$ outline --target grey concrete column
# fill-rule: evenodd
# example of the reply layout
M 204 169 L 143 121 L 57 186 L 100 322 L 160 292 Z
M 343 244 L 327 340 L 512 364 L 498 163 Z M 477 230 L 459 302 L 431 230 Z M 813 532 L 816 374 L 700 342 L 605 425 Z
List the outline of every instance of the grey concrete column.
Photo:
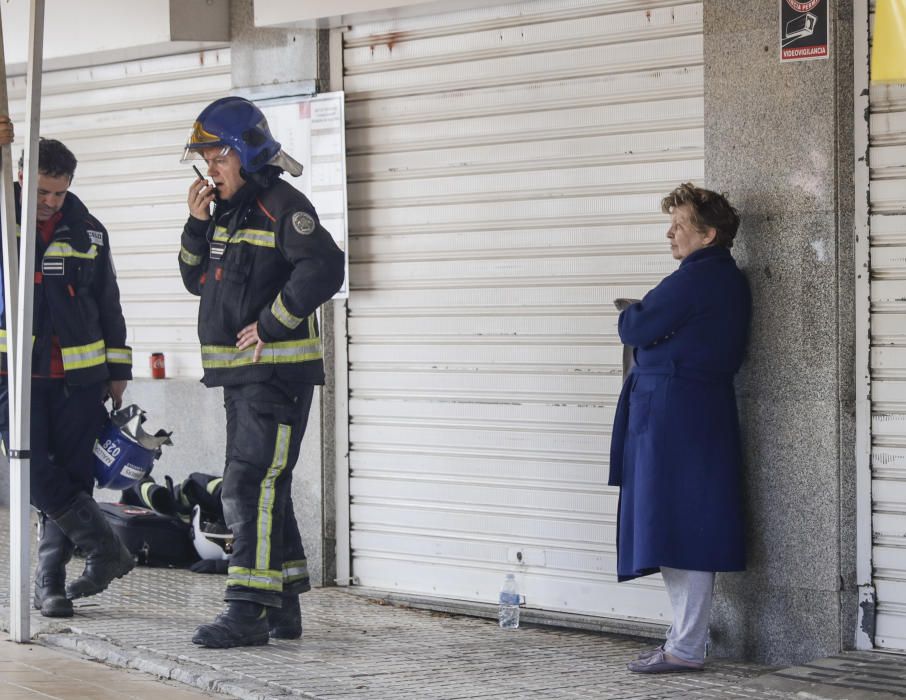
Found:
M 318 78 L 318 31 L 309 29 L 257 28 L 254 24 L 253 0 L 231 0 L 231 57 L 233 88 L 241 88 L 290 83 Z
M 754 314 L 748 358 L 738 381 L 746 470 L 749 565 L 747 573 L 718 575 L 718 593 L 712 621 L 715 653 L 775 663 L 799 662 L 838 651 L 852 643 L 855 621 L 854 411 L 853 123 L 852 12 L 849 0 L 832 2 L 830 59 L 781 64 L 779 59 L 778 0 L 704 0 L 706 187 L 724 192 L 741 212 L 742 224 L 734 253 L 753 286 Z

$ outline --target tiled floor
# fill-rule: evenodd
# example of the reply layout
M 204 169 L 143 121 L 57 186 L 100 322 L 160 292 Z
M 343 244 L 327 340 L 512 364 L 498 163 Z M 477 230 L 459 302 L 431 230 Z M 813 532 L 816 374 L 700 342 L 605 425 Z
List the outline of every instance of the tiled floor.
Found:
M 32 629 L 40 643 L 76 652 L 113 666 L 144 671 L 148 677 L 180 681 L 188 686 L 248 700 L 306 697 L 321 700 L 358 700 L 553 699 L 592 700 L 613 699 L 800 698 L 906 699 L 906 667 L 906 658 L 873 654 L 853 654 L 782 672 L 752 663 L 710 659 L 705 673 L 652 677 L 628 673 L 624 664 L 651 643 L 613 635 L 540 627 L 528 627 L 502 632 L 492 620 L 390 606 L 337 588 L 317 589 L 303 596 L 304 637 L 300 640 L 272 641 L 268 646 L 222 650 L 200 649 L 191 643 L 192 630 L 218 613 L 225 577 L 175 570 L 138 568 L 100 595 L 78 601 L 74 618 L 54 621 L 33 614 Z M 0 508 L 0 580 L 8 580 L 8 514 Z M 111 677 L 86 688 L 87 695 L 46 695 L 67 698 L 107 698 L 103 693 L 121 684 Z M 158 694 L 145 697 L 179 698 L 172 686 L 148 679 Z M 97 675 L 121 673 L 92 662 Z M 0 607 L 8 606 L 7 588 L 0 586 Z M 40 647 L 20 647 L 26 659 Z M 9 613 L 0 608 L 0 624 Z M 0 692 L 0 699 L 19 697 Z

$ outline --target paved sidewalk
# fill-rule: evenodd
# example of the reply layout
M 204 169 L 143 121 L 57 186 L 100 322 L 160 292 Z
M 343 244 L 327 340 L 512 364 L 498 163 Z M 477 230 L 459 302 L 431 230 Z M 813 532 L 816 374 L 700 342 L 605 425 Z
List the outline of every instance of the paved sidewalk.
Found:
M 628 673 L 624 664 L 651 643 L 613 635 L 540 627 L 503 631 L 491 620 L 389 606 L 338 588 L 316 589 L 303 597 L 304 638 L 296 641 L 272 641 L 269 646 L 209 651 L 190 644 L 194 626 L 209 621 L 219 610 L 224 577 L 173 570 L 140 567 L 99 596 L 76 601 L 76 616 L 66 621 L 32 616 L 37 643 L 67 649 L 118 667 L 129 668 L 231 697 L 260 700 L 298 696 L 326 700 L 448 700 L 472 698 L 510 699 L 705 698 L 839 698 L 859 699 L 906 698 L 906 658 L 873 654 L 852 654 L 784 672 L 750 663 L 710 659 L 706 673 L 650 677 Z M 0 576 L 8 580 L 7 513 L 0 508 Z M 8 592 L 1 590 L 0 606 L 8 606 Z M 169 697 L 169 688 L 161 688 L 160 697 Z
M 136 671 L 112 669 L 72 653 L 33 644 L 18 644 L 3 640 L 0 644 L 0 697 L 6 700 L 158 700 L 164 696 L 169 700 L 202 700 L 218 696 L 189 688 L 172 681 L 164 681 Z

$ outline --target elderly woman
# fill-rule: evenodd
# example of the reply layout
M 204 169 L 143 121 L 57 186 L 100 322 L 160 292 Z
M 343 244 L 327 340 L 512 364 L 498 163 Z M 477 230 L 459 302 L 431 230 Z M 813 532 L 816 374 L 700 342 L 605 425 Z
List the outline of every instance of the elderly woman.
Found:
M 666 673 L 703 669 L 715 572 L 745 569 L 744 528 L 742 511 L 740 438 L 733 379 L 743 360 L 751 311 L 749 286 L 730 253 L 740 216 L 722 195 L 687 184 L 681 185 L 662 200 L 662 210 L 672 218 L 667 234 L 674 259 L 681 261 L 679 268 L 663 280 L 640 301 L 627 306 L 618 319 L 621 341 L 635 348 L 635 366 L 626 378 L 617 408 L 611 447 L 609 484 L 621 487 L 618 514 L 618 579 L 622 581 L 661 572 L 673 608 L 673 622 L 664 644 L 629 663 L 629 670 L 640 673 Z

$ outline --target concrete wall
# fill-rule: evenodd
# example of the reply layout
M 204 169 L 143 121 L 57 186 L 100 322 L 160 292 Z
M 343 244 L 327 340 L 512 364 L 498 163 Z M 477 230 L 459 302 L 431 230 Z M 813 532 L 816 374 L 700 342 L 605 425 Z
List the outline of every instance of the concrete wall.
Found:
M 778 58 L 778 0 L 751 0 L 743 11 L 736 0 L 704 0 L 706 186 L 726 193 L 741 213 L 742 225 L 734 253 L 750 279 L 755 302 L 749 357 L 737 382 L 744 438 L 749 529 L 749 569 L 746 573 L 720 575 L 712 626 L 716 653 L 776 663 L 800 662 L 851 646 L 855 628 L 854 347 L 852 12 L 849 0 L 832 3 L 831 59 L 781 64 Z
M 254 26 L 253 0 L 231 0 L 231 41 L 233 88 L 250 88 L 296 82 L 318 78 L 318 31 L 307 29 L 284 29 L 262 28 Z

